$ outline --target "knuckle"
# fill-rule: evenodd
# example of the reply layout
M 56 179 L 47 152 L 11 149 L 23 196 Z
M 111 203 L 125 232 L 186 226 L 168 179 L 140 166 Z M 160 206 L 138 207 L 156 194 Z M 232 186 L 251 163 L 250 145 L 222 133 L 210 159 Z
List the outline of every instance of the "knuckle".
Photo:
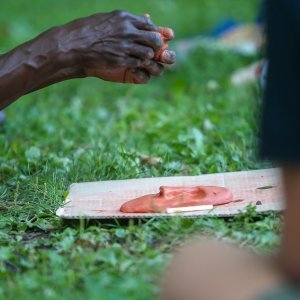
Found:
M 126 49 L 130 48 L 130 42 L 127 40 L 122 40 L 120 43 L 121 49 Z
M 147 25 L 149 27 L 155 26 L 154 25 L 150 18 L 149 18 L 145 16 L 144 15 L 143 20 L 146 26 Z
M 138 78 L 140 83 L 143 84 L 147 83 L 150 79 L 150 75 L 146 72 L 145 71 L 141 71 L 139 72 L 138 72 L 137 76 Z
M 116 10 L 113 12 L 115 13 L 113 14 L 119 18 L 124 18 L 128 17 L 129 13 L 125 10 Z
M 161 64 L 157 64 L 157 68 L 156 75 L 158 76 L 162 76 L 164 72 L 164 68 Z
M 131 63 L 132 67 L 137 67 L 141 66 L 142 62 L 143 61 L 137 58 L 133 59 L 132 58 Z
M 150 75 L 146 74 L 145 74 L 142 79 L 142 83 L 144 84 L 148 83 L 150 79 Z
M 147 61 L 152 59 L 153 58 L 155 54 L 152 48 L 144 48 L 146 49 L 141 49 L 139 50 L 140 54 L 140 55 L 143 59 L 147 60 Z
M 119 25 L 118 29 L 123 38 L 130 39 L 134 39 L 136 34 L 135 29 L 132 25 L 130 21 L 129 20 L 125 20 Z
M 149 17 L 145 16 L 141 17 L 141 23 L 144 29 L 151 31 L 156 31 L 157 29 L 157 27 Z
M 147 68 L 146 69 L 152 74 L 150 75 L 157 76 L 161 76 L 164 70 L 163 66 L 160 64 L 155 62 L 151 62 L 153 63 Z
M 152 50 L 151 48 L 147 50 L 146 53 L 146 58 L 151 59 L 153 58 L 155 54 L 153 50 L 153 48 Z
M 130 24 L 125 23 L 125 25 L 124 23 L 121 29 L 123 37 L 127 38 L 131 38 L 132 34 L 132 27 L 131 29 Z

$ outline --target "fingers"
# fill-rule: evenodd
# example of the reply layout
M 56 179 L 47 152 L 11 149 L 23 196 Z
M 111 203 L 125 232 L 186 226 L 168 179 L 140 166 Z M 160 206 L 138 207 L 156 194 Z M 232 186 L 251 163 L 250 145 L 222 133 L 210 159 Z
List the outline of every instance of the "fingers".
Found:
M 160 76 L 163 74 L 164 68 L 162 65 L 152 60 L 147 60 L 142 63 L 141 67 L 128 69 L 125 71 L 124 78 L 124 83 L 141 84 L 145 84 L 150 80 L 151 76 Z
M 162 65 L 152 60 L 147 60 L 149 61 L 144 61 L 141 66 L 142 67 L 128 69 L 125 71 L 124 78 L 124 83 L 141 84 L 145 84 L 150 80 L 151 76 L 161 76 L 163 73 L 164 69 Z
M 170 28 L 159 26 L 158 28 L 158 32 L 163 35 L 164 38 L 168 41 L 169 41 L 173 40 L 175 36 L 174 31 Z
M 134 56 L 143 60 L 148 60 L 153 58 L 155 54 L 153 49 L 150 47 L 149 47 L 134 43 L 129 43 L 127 47 L 127 54 L 130 55 Z
M 161 37 L 160 33 L 156 32 L 142 31 L 143 30 L 135 32 L 132 36 L 133 40 L 138 43 L 144 45 L 146 45 L 150 47 L 155 51 L 157 51 L 163 47 L 164 43 Z
M 147 60 L 142 63 L 141 68 L 145 69 L 151 76 L 157 76 L 157 77 L 162 75 L 164 71 L 164 67 L 159 63 L 152 60 Z
M 176 53 L 173 51 L 169 50 L 165 50 L 161 53 L 159 61 L 162 63 L 167 64 L 174 64 L 176 60 Z
M 118 61 L 116 65 L 116 67 L 123 68 L 123 67 L 130 68 L 137 68 L 141 66 L 142 64 L 142 60 L 134 57 L 128 56 L 126 57 L 125 57 L 118 59 Z
M 158 28 L 151 20 L 147 15 L 143 16 L 131 15 L 133 25 L 138 29 L 142 30 L 151 31 L 158 31 Z
M 128 83 L 141 84 L 146 84 L 150 79 L 150 74 L 145 70 L 138 68 L 134 68 L 136 69 L 131 69 L 127 71 L 124 77 L 124 82 Z

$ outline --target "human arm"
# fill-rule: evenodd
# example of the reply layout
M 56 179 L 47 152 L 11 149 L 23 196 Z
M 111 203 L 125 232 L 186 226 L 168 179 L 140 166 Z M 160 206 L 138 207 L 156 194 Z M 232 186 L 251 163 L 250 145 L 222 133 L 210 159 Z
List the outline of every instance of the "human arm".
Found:
M 149 18 L 138 16 L 122 11 L 115 11 L 110 13 L 97 14 L 89 17 L 76 20 L 64 25 L 53 28 L 43 33 L 34 39 L 20 46 L 5 54 L 0 56 L 0 109 L 5 107 L 23 95 L 63 80 L 93 76 L 109 81 L 135 83 L 144 83 L 148 81 L 150 76 L 159 76 L 163 71 L 163 66 L 158 62 L 152 60 L 156 51 L 162 47 L 163 43 L 156 27 Z

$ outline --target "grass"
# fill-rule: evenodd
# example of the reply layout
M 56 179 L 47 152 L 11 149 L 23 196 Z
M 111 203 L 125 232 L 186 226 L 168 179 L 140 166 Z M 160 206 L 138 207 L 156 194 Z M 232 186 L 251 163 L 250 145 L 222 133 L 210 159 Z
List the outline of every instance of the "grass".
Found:
M 26 97 L 6 109 L 7 121 L 0 134 L 0 299 L 101 299 L 105 300 L 132 299 L 155 299 L 159 292 L 158 283 L 165 265 L 171 255 L 171 250 L 192 234 L 206 234 L 252 247 L 255 251 L 273 252 L 278 244 L 278 234 L 280 230 L 280 218 L 275 214 L 258 215 L 252 208 L 246 213 L 230 219 L 205 218 L 194 220 L 181 219 L 140 221 L 123 224 L 116 221 L 106 222 L 64 222 L 54 215 L 72 182 L 157 176 L 194 175 L 208 173 L 254 169 L 262 167 L 263 163 L 257 161 L 255 153 L 259 106 L 259 94 L 257 86 L 232 87 L 227 78 L 232 71 L 253 61 L 230 53 L 214 53 L 199 49 L 178 69 L 166 72 L 164 78 L 154 79 L 148 86 L 130 86 L 111 84 L 94 79 L 76 80 L 59 84 Z M 226 14 L 241 20 L 251 20 L 255 12 L 256 1 L 243 3 L 243 8 L 238 0 L 223 0 L 190 1 L 188 6 L 184 0 L 143 2 L 119 1 L 101 2 L 94 0 L 11 1 L 3 0 L 1 4 L 0 21 L 0 46 L 3 52 L 33 36 L 53 25 L 63 23 L 73 18 L 99 11 L 125 8 L 136 13 L 150 12 L 156 22 L 173 26 L 179 37 L 207 30 Z M 143 163 L 137 153 L 161 157 L 163 162 L 154 167 Z M 219 88 L 210 91 L 207 84 L 209 80 L 217 80 Z

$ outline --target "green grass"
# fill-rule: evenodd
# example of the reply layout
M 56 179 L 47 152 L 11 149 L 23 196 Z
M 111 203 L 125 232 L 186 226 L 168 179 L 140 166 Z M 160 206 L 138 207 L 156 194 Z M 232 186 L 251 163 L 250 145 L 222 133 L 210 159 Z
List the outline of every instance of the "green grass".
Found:
M 237 68 L 252 61 L 229 53 L 213 53 L 199 49 L 179 68 L 173 71 L 167 71 L 163 78 L 153 79 L 148 86 L 131 86 L 112 84 L 94 79 L 76 80 L 59 84 L 26 97 L 6 109 L 7 122 L 0 132 L 0 299 L 101 299 L 105 300 L 132 299 L 155 299 L 159 291 L 159 280 L 172 249 L 183 242 L 190 234 L 204 234 L 250 246 L 257 251 L 272 252 L 277 247 L 281 221 L 276 214 L 258 215 L 251 209 L 246 213 L 231 219 L 204 218 L 196 220 L 186 220 L 179 218 L 168 220 L 154 220 L 125 224 L 114 221 L 104 223 L 98 222 L 64 222 L 54 215 L 72 182 L 157 176 L 194 175 L 208 173 L 254 169 L 264 166 L 255 157 L 259 104 L 259 94 L 257 86 L 234 87 L 229 84 L 228 75 Z M 155 21 L 174 27 L 179 37 L 194 34 L 208 29 L 226 14 L 241 20 L 251 20 L 255 13 L 256 2 L 243 2 L 235 0 L 220 1 L 216 0 L 196 1 L 158 1 L 147 2 L 117 1 L 65 1 L 3 0 L 1 4 L 0 21 L 0 46 L 3 52 L 33 36 L 53 25 L 63 23 L 73 18 L 101 11 L 123 8 L 138 13 L 149 12 Z M 143 163 L 138 157 L 138 153 L 161 157 L 163 162 L 154 167 Z M 208 80 L 217 80 L 219 88 L 212 91 L 207 88 Z

